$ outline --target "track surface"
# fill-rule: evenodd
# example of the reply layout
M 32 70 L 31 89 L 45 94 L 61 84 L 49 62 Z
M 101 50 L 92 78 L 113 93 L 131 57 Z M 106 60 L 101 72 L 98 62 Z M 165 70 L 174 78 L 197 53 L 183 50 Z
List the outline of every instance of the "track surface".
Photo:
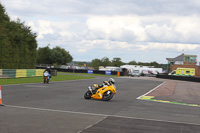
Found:
M 88 85 L 95 83 L 100 83 L 109 78 L 102 77 L 98 77 L 95 79 L 60 82 L 52 82 L 49 84 L 40 83 L 36 84 L 12 85 L 2 86 L 3 102 L 6 106 L 0 106 L 0 133 L 73 133 L 84 132 L 82 133 L 94 132 L 98 133 L 105 132 L 113 133 L 120 132 L 153 133 L 197 133 L 200 131 L 200 108 L 180 105 L 162 103 L 142 100 L 137 100 L 138 97 L 144 94 L 164 82 L 161 81 L 145 80 L 141 79 L 125 78 L 116 78 L 117 93 L 112 100 L 108 102 L 97 100 L 86 100 L 82 97 L 87 90 Z

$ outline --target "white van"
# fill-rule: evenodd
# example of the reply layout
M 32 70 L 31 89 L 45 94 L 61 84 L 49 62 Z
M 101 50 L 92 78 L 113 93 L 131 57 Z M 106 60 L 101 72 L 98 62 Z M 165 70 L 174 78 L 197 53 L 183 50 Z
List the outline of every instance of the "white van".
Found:
M 132 76 L 136 76 L 139 77 L 140 75 L 140 71 L 138 70 L 133 70 L 132 75 Z

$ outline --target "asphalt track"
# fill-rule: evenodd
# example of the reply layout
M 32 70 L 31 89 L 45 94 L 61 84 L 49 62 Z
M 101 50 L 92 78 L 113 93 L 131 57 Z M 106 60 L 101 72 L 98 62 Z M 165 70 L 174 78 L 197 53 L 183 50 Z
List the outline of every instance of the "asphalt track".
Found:
M 0 133 L 95 133 L 103 133 L 101 132 L 110 133 L 200 133 L 200 108 L 182 105 L 163 103 L 136 99 L 164 82 L 163 81 L 147 80 L 140 78 L 116 78 L 117 93 L 112 100 L 107 102 L 98 100 L 86 100 L 82 97 L 87 90 L 88 85 L 95 83 L 100 83 L 105 80 L 107 80 L 107 77 L 98 77 L 95 79 L 59 82 L 52 82 L 48 84 L 39 83 L 35 84 L 11 85 L 3 85 L 2 88 L 3 102 L 6 106 L 0 106 Z

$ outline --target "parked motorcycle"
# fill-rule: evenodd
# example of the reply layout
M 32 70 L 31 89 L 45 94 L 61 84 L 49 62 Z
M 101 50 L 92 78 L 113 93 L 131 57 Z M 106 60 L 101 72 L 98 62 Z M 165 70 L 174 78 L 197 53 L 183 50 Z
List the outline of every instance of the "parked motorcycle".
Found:
M 49 83 L 49 81 L 50 77 L 49 72 L 46 71 L 43 73 L 44 83 Z
M 114 95 L 115 93 L 116 95 L 116 86 L 113 84 L 109 86 L 106 85 L 101 88 L 97 89 L 98 87 L 98 85 L 96 84 L 92 85 L 94 86 L 90 86 L 89 85 L 88 90 L 85 94 L 84 97 L 85 99 L 89 99 L 94 98 L 92 99 L 97 99 L 105 101 L 108 101 L 112 99 Z

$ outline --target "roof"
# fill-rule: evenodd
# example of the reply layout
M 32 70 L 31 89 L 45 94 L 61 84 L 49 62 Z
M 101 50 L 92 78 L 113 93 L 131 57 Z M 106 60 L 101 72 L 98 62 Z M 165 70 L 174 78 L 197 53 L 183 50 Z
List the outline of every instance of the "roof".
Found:
M 174 58 L 166 58 L 167 60 L 171 62 L 172 61 L 184 61 L 184 54 L 182 54 Z

